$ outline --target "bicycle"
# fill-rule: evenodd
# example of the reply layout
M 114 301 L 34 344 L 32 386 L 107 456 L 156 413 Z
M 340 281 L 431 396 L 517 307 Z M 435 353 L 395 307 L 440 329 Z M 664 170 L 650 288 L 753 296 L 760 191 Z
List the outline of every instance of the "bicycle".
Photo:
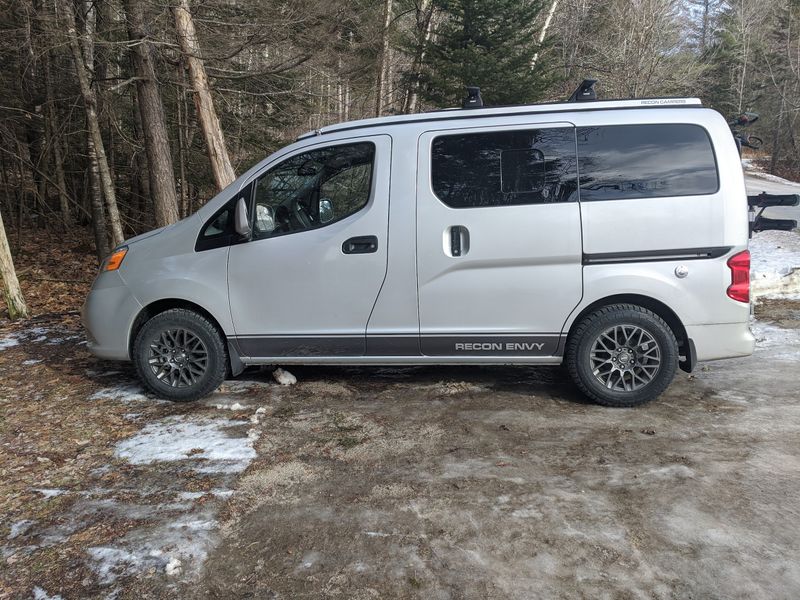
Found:
M 741 157 L 743 147 L 759 150 L 763 144 L 762 138 L 747 133 L 741 130 L 751 125 L 759 119 L 759 114 L 747 112 L 740 115 L 733 120 L 728 122 L 738 150 Z

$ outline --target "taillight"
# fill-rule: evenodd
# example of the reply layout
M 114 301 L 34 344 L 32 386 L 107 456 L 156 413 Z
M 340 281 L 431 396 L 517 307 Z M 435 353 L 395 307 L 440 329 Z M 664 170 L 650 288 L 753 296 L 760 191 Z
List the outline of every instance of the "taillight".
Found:
M 750 255 L 749 250 L 745 250 L 731 257 L 726 263 L 731 270 L 731 284 L 727 289 L 727 295 L 734 300 L 745 303 L 749 303 L 750 299 Z

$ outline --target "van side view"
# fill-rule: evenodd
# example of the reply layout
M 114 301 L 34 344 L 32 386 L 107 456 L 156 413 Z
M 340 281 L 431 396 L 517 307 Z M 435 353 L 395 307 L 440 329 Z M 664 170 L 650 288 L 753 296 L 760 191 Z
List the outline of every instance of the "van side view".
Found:
M 668 387 L 678 367 L 690 373 L 697 362 L 752 354 L 755 340 L 749 329 L 748 205 L 738 150 L 724 117 L 691 98 L 556 103 L 496 108 L 471 108 L 347 122 L 311 132 L 254 166 L 187 220 L 125 241 L 103 264 L 82 313 L 91 351 L 103 358 L 133 361 L 143 382 L 155 395 L 180 401 L 197 399 L 213 391 L 228 373 L 235 376 L 250 364 L 410 365 L 433 364 L 565 365 L 582 393 L 605 406 L 634 406 L 654 399 Z

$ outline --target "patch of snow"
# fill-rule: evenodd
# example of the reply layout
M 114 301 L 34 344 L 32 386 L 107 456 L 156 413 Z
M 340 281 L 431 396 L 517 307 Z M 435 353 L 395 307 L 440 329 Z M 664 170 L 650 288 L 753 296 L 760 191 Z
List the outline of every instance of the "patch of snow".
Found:
M 11 540 L 25 534 L 35 522 L 34 520 L 29 520 L 25 519 L 11 524 L 10 528 L 10 532 L 7 539 Z
M 181 574 L 182 570 L 182 565 L 181 561 L 177 558 L 173 556 L 166 565 L 165 570 L 166 575 L 171 577 L 176 576 Z
M 247 407 L 237 402 L 230 405 L 220 404 L 215 404 L 215 408 L 219 410 L 225 410 L 238 411 L 245 410 Z
M 34 600 L 63 600 L 62 596 L 58 595 L 52 595 L 48 594 L 45 590 L 38 586 L 33 587 L 33 596 Z
M 747 175 L 768 181 L 788 186 L 800 187 L 800 183 L 791 181 L 769 173 L 764 171 L 750 159 L 742 159 L 742 165 L 744 170 Z
M 515 518 L 527 519 L 531 518 L 536 519 L 542 519 L 542 514 L 540 511 L 533 508 L 522 508 L 514 510 L 510 515 Z
M 167 462 L 192 460 L 199 463 L 192 467 L 201 472 L 220 472 L 237 473 L 243 471 L 256 456 L 253 446 L 254 439 L 250 436 L 244 437 L 233 435 L 230 429 L 241 426 L 241 422 L 225 419 L 207 419 L 186 420 L 175 416 L 158 422 L 149 424 L 134 436 L 118 443 L 115 452 L 115 456 L 126 459 L 133 464 L 147 464 L 163 461 Z
M 795 232 L 768 231 L 755 234 L 749 244 L 751 256 L 751 293 L 754 299 L 763 298 L 786 297 L 800 299 L 800 236 Z
M 22 363 L 23 366 L 28 366 L 37 364 L 43 362 L 43 360 L 41 359 L 30 359 L 28 360 L 24 360 Z
M 116 387 L 105 388 L 98 391 L 89 396 L 89 400 L 117 400 L 126 403 L 139 401 L 152 400 L 144 394 L 144 390 L 139 385 L 121 385 Z
M 33 491 L 40 493 L 46 499 L 56 497 L 66 493 L 65 490 L 57 489 L 33 488 Z
M 288 386 L 293 385 L 297 383 L 297 379 L 293 374 L 288 371 L 281 368 L 277 368 L 272 374 L 276 382 L 281 385 Z
M 47 334 L 50 332 L 50 329 L 43 327 L 34 327 L 10 333 L 0 339 L 0 350 L 16 346 L 25 341 L 31 341 L 39 343 L 48 340 Z M 72 336 L 73 338 L 79 336 Z
M 12 333 L 0 338 L 0 350 L 5 350 L 5 349 L 19 345 L 20 338 L 17 334 Z
M 186 491 L 178 493 L 178 498 L 182 500 L 194 500 L 203 497 L 205 494 L 205 492 L 195 492 Z
M 119 576 L 129 575 L 141 570 L 147 561 L 152 562 L 160 563 L 157 557 L 141 557 L 120 548 L 104 547 L 91 547 L 86 550 L 93 563 L 92 567 L 98 577 L 101 584 L 110 584 Z

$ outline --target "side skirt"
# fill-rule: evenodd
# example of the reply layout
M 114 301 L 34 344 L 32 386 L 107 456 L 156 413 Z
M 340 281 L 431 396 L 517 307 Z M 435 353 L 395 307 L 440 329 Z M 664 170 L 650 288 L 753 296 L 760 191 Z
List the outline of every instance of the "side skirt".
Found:
M 400 335 L 346 335 L 313 337 L 305 336 L 242 336 L 228 339 L 242 351 L 241 361 L 245 364 L 325 364 L 358 365 L 492 364 L 497 365 L 526 364 L 561 364 L 566 336 L 559 334 L 465 334 Z

